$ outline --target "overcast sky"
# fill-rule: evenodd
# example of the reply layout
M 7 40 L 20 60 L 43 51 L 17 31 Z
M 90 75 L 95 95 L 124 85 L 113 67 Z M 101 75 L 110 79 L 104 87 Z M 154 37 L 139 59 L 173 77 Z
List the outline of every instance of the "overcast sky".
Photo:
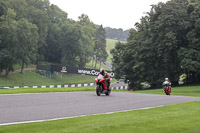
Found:
M 169 0 L 50 0 L 50 3 L 56 5 L 66 12 L 68 13 L 68 17 L 72 19 L 77 21 L 78 17 L 79 16 L 84 13 L 84 14 L 88 15 L 90 20 L 94 23 L 99 25 L 103 24 L 103 27 L 120 28 L 124 29 L 125 30 L 132 28 L 134 28 L 134 24 L 137 22 L 140 22 L 140 18 L 145 15 L 145 12 L 149 12 L 152 4 L 157 4 L 158 2 L 162 2 L 167 3 L 165 2 Z

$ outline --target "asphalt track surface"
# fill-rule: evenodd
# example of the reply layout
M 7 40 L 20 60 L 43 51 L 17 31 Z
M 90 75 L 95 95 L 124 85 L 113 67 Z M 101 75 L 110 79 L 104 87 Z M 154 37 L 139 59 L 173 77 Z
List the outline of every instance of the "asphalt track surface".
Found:
M 0 95 L 0 125 L 7 125 L 21 123 L 26 123 L 40 121 L 61 119 L 81 116 L 98 114 L 118 112 L 130 110 L 149 108 L 154 107 L 185 102 L 196 101 L 200 101 L 200 97 L 173 96 L 160 95 L 146 94 L 142 94 L 123 92 L 111 92 L 110 96 L 101 95 L 103 96 L 97 96 L 95 92 L 63 92 L 61 93 L 48 93 L 26 94 L 2 95 Z

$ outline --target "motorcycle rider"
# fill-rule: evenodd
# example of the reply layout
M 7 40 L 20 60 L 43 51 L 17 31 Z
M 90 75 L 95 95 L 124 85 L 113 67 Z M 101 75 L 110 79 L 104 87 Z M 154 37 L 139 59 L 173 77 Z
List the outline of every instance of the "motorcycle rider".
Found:
M 168 78 L 165 78 L 165 80 L 162 85 L 165 87 L 165 92 L 168 88 L 168 86 L 171 86 L 171 83 Z
M 98 77 L 101 73 L 102 77 L 103 75 L 104 77 L 107 82 L 107 89 L 109 89 L 110 85 L 110 78 L 107 72 L 105 72 L 103 68 L 101 68 L 99 74 L 98 72 Z

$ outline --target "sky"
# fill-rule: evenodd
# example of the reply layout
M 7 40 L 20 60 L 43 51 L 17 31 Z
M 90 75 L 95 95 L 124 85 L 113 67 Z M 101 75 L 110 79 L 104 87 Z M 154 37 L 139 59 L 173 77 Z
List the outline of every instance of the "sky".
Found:
M 140 20 L 144 15 L 145 17 L 145 13 L 150 11 L 151 7 L 152 4 L 156 4 L 159 2 L 163 2 L 165 3 L 169 0 L 50 0 L 50 3 L 56 5 L 68 14 L 68 18 L 70 18 L 76 21 L 78 20 L 78 16 L 81 16 L 81 14 L 86 14 L 92 22 L 98 25 L 103 25 L 103 27 L 120 28 L 124 29 L 122 30 L 127 30 L 131 28 L 134 28 L 134 26 L 136 22 L 140 22 Z

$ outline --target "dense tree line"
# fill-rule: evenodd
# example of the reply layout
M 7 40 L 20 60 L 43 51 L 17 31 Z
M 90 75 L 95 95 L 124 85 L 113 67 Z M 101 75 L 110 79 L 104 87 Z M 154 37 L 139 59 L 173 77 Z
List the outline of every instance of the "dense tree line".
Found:
M 68 19 L 68 14 L 55 5 L 50 4 L 49 0 L 0 0 L 0 73 L 4 70 L 6 70 L 6 75 L 13 70 L 13 66 L 16 64 L 21 64 L 21 73 L 22 73 L 24 66 L 33 63 L 37 63 L 41 61 L 47 61 L 68 66 L 84 67 L 87 62 L 94 56 L 100 61 L 104 61 L 107 57 L 105 49 L 105 43 L 106 35 L 105 31 L 102 26 L 98 26 L 91 22 L 87 15 L 83 14 L 79 17 L 78 21 Z
M 171 0 L 165 4 L 163 3 L 158 3 L 157 5 L 153 5 L 150 11 L 146 16 L 142 17 L 140 22 L 135 24 L 136 29 L 131 29 L 129 35 L 127 43 L 117 42 L 115 49 L 111 51 L 113 55 L 113 66 L 116 73 L 117 78 L 124 76 L 127 82 L 128 80 L 130 84 L 130 88 L 141 88 L 141 83 L 146 82 L 151 85 L 151 88 L 160 87 L 165 77 L 167 77 L 171 80 L 173 85 L 178 85 L 179 78 L 182 74 L 186 74 L 186 79 L 185 83 L 195 83 L 200 82 L 200 4 L 198 1 L 176 0 Z
M 119 29 L 107 27 L 103 28 L 105 29 L 107 38 L 113 39 L 121 41 L 127 41 L 128 36 L 129 34 L 129 30 L 125 30 L 125 32 L 123 29 L 119 28 Z

